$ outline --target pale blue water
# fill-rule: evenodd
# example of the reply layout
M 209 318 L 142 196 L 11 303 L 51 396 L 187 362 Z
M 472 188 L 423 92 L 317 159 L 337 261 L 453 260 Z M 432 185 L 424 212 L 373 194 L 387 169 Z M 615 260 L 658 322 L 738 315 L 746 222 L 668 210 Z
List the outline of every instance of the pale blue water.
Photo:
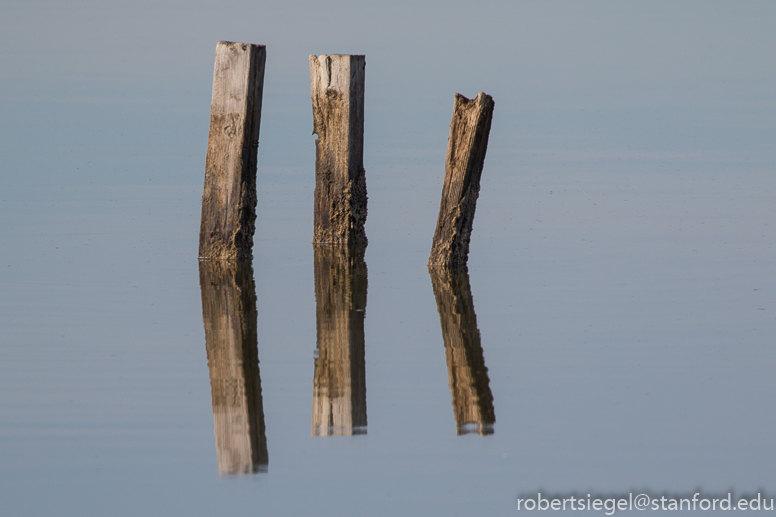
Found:
M 2 515 L 472 515 L 514 515 L 518 493 L 545 492 L 774 492 L 776 272 L 776 70 L 772 3 L 513 3 L 460 4 L 266 4 L 88 3 L 53 4 L 12 2 L 4 6 L 0 34 L 0 222 L 0 505 Z M 251 475 L 219 475 L 196 250 L 215 42 L 222 38 L 268 44 L 259 162 L 257 231 L 254 258 L 259 368 L 268 455 L 267 472 Z M 307 54 L 337 52 L 367 54 L 366 168 L 369 199 L 368 289 L 364 323 L 367 430 L 362 436 L 311 436 L 316 320 L 312 227 L 313 159 Z M 457 435 L 439 316 L 426 262 L 438 207 L 453 94 L 475 95 L 481 89 L 494 96 L 496 107 L 470 253 L 470 283 L 496 420 L 493 435 Z

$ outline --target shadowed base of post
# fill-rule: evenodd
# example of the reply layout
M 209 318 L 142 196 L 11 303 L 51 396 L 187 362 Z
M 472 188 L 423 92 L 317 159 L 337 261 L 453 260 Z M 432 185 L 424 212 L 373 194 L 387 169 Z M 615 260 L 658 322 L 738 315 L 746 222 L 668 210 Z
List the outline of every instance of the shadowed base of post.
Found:
M 314 375 L 312 419 L 312 436 L 365 434 L 367 423 L 365 369 L 365 344 L 364 325 L 367 296 L 367 267 L 364 260 L 365 246 L 314 245 L 314 260 L 317 342 Z
M 210 378 L 219 474 L 243 474 L 267 471 L 268 458 L 257 344 L 257 319 L 255 287 L 252 266 L 249 261 L 200 261 L 199 266 L 202 303 L 207 355 Z
M 495 415 L 487 368 L 485 364 L 480 335 L 477 325 L 467 268 L 440 268 L 428 267 L 440 317 L 448 370 L 449 383 L 458 435 L 476 432 L 482 435 L 494 434 Z

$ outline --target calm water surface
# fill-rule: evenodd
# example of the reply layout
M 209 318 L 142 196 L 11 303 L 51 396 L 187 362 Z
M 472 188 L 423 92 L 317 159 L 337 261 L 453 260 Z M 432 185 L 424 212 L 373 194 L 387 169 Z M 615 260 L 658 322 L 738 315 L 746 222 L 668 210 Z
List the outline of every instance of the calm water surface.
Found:
M 154 19 L 174 20 L 175 6 L 99 7 L 95 24 L 80 27 L 86 3 L 60 16 L 70 28 L 55 60 L 40 42 L 26 50 L 29 62 L 4 52 L 0 229 L 0 498 L 3 515 L 514 515 L 518 493 L 774 492 L 776 276 L 776 82 L 766 21 L 776 14 L 770 4 L 754 4 L 737 14 L 721 4 L 701 15 L 696 3 L 666 16 L 664 7 L 629 11 L 607 2 L 583 12 L 493 3 L 497 21 L 474 16 L 482 42 L 469 44 L 470 52 L 490 48 L 496 55 L 472 61 L 473 72 L 456 76 L 454 62 L 397 10 L 375 6 L 354 15 L 372 23 L 351 38 L 316 31 L 313 17 L 271 4 L 257 32 L 247 21 L 229 21 L 204 4 L 181 15 L 202 33 L 157 55 L 131 36 L 120 52 L 128 73 L 88 47 L 86 34 L 97 38 L 102 30 L 166 35 Z M 257 230 L 253 261 L 226 268 L 196 261 L 213 49 L 218 39 L 267 42 L 268 55 L 259 162 Z M 307 53 L 331 51 L 367 53 L 366 167 L 369 202 L 367 249 L 345 250 L 311 245 L 314 153 L 306 67 Z M 474 96 L 481 89 L 495 96 L 496 106 L 467 271 L 448 275 L 425 267 L 441 192 L 447 129 L 455 91 Z M 428 69 L 404 62 L 383 44 L 380 19 L 397 21 L 420 57 L 443 56 Z M 465 22 L 464 14 L 450 14 L 433 26 L 441 6 L 419 5 L 416 19 L 468 60 L 467 46 L 442 33 Z M 19 24 L 42 37 L 55 18 L 12 2 Z M 539 56 L 511 52 L 532 40 Z M 605 32 L 579 32 L 579 19 Z M 58 82 L 28 63 L 49 66 Z M 62 60 L 76 66 L 70 74 L 55 64 Z M 642 58 L 636 67 L 624 47 Z M 517 33 L 502 19 L 519 20 Z

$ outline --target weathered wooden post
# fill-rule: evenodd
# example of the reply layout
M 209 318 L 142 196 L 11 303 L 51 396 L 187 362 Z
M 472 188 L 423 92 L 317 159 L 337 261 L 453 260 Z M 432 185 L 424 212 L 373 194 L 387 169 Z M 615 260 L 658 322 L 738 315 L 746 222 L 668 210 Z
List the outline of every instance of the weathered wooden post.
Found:
M 455 95 L 454 108 L 447 148 L 445 175 L 438 219 L 428 263 L 429 266 L 456 266 L 465 265 L 467 261 L 473 221 L 480 187 L 480 180 L 486 153 L 494 105 L 493 98 L 481 91 L 476 98 L 471 100 L 459 94 Z
M 203 195 L 199 248 L 199 259 L 240 259 L 252 257 L 253 234 L 255 230 L 256 180 L 257 158 L 266 46 L 222 41 L 216 45 L 210 124 Z
M 317 134 L 316 147 L 316 177 L 314 213 L 314 243 L 367 244 L 367 239 L 364 228 L 367 215 L 367 195 L 363 155 L 365 61 L 364 55 L 311 55 L 309 59 L 313 116 L 313 134 Z

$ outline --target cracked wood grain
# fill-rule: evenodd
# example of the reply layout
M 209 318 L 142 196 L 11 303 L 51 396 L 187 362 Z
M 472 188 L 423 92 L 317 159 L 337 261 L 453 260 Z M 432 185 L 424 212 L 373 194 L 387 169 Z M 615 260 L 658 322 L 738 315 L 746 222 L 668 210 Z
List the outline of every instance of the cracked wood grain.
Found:
M 257 155 L 261 112 L 266 46 L 222 41 L 216 45 L 211 112 L 211 117 L 206 160 L 199 247 L 199 259 L 242 259 L 251 258 L 255 225 Z
M 494 105 L 493 98 L 481 91 L 476 98 L 471 100 L 459 94 L 455 95 L 454 108 L 447 148 L 445 175 L 437 224 L 428 261 L 429 266 L 459 266 L 467 264 L 473 222 L 480 185 L 480 181 L 486 153 Z
M 313 134 L 317 134 L 316 147 L 314 210 L 314 243 L 332 243 L 354 245 L 368 243 L 364 227 L 367 215 L 367 195 L 363 154 L 365 55 L 313 55 L 309 57 L 313 119 Z

